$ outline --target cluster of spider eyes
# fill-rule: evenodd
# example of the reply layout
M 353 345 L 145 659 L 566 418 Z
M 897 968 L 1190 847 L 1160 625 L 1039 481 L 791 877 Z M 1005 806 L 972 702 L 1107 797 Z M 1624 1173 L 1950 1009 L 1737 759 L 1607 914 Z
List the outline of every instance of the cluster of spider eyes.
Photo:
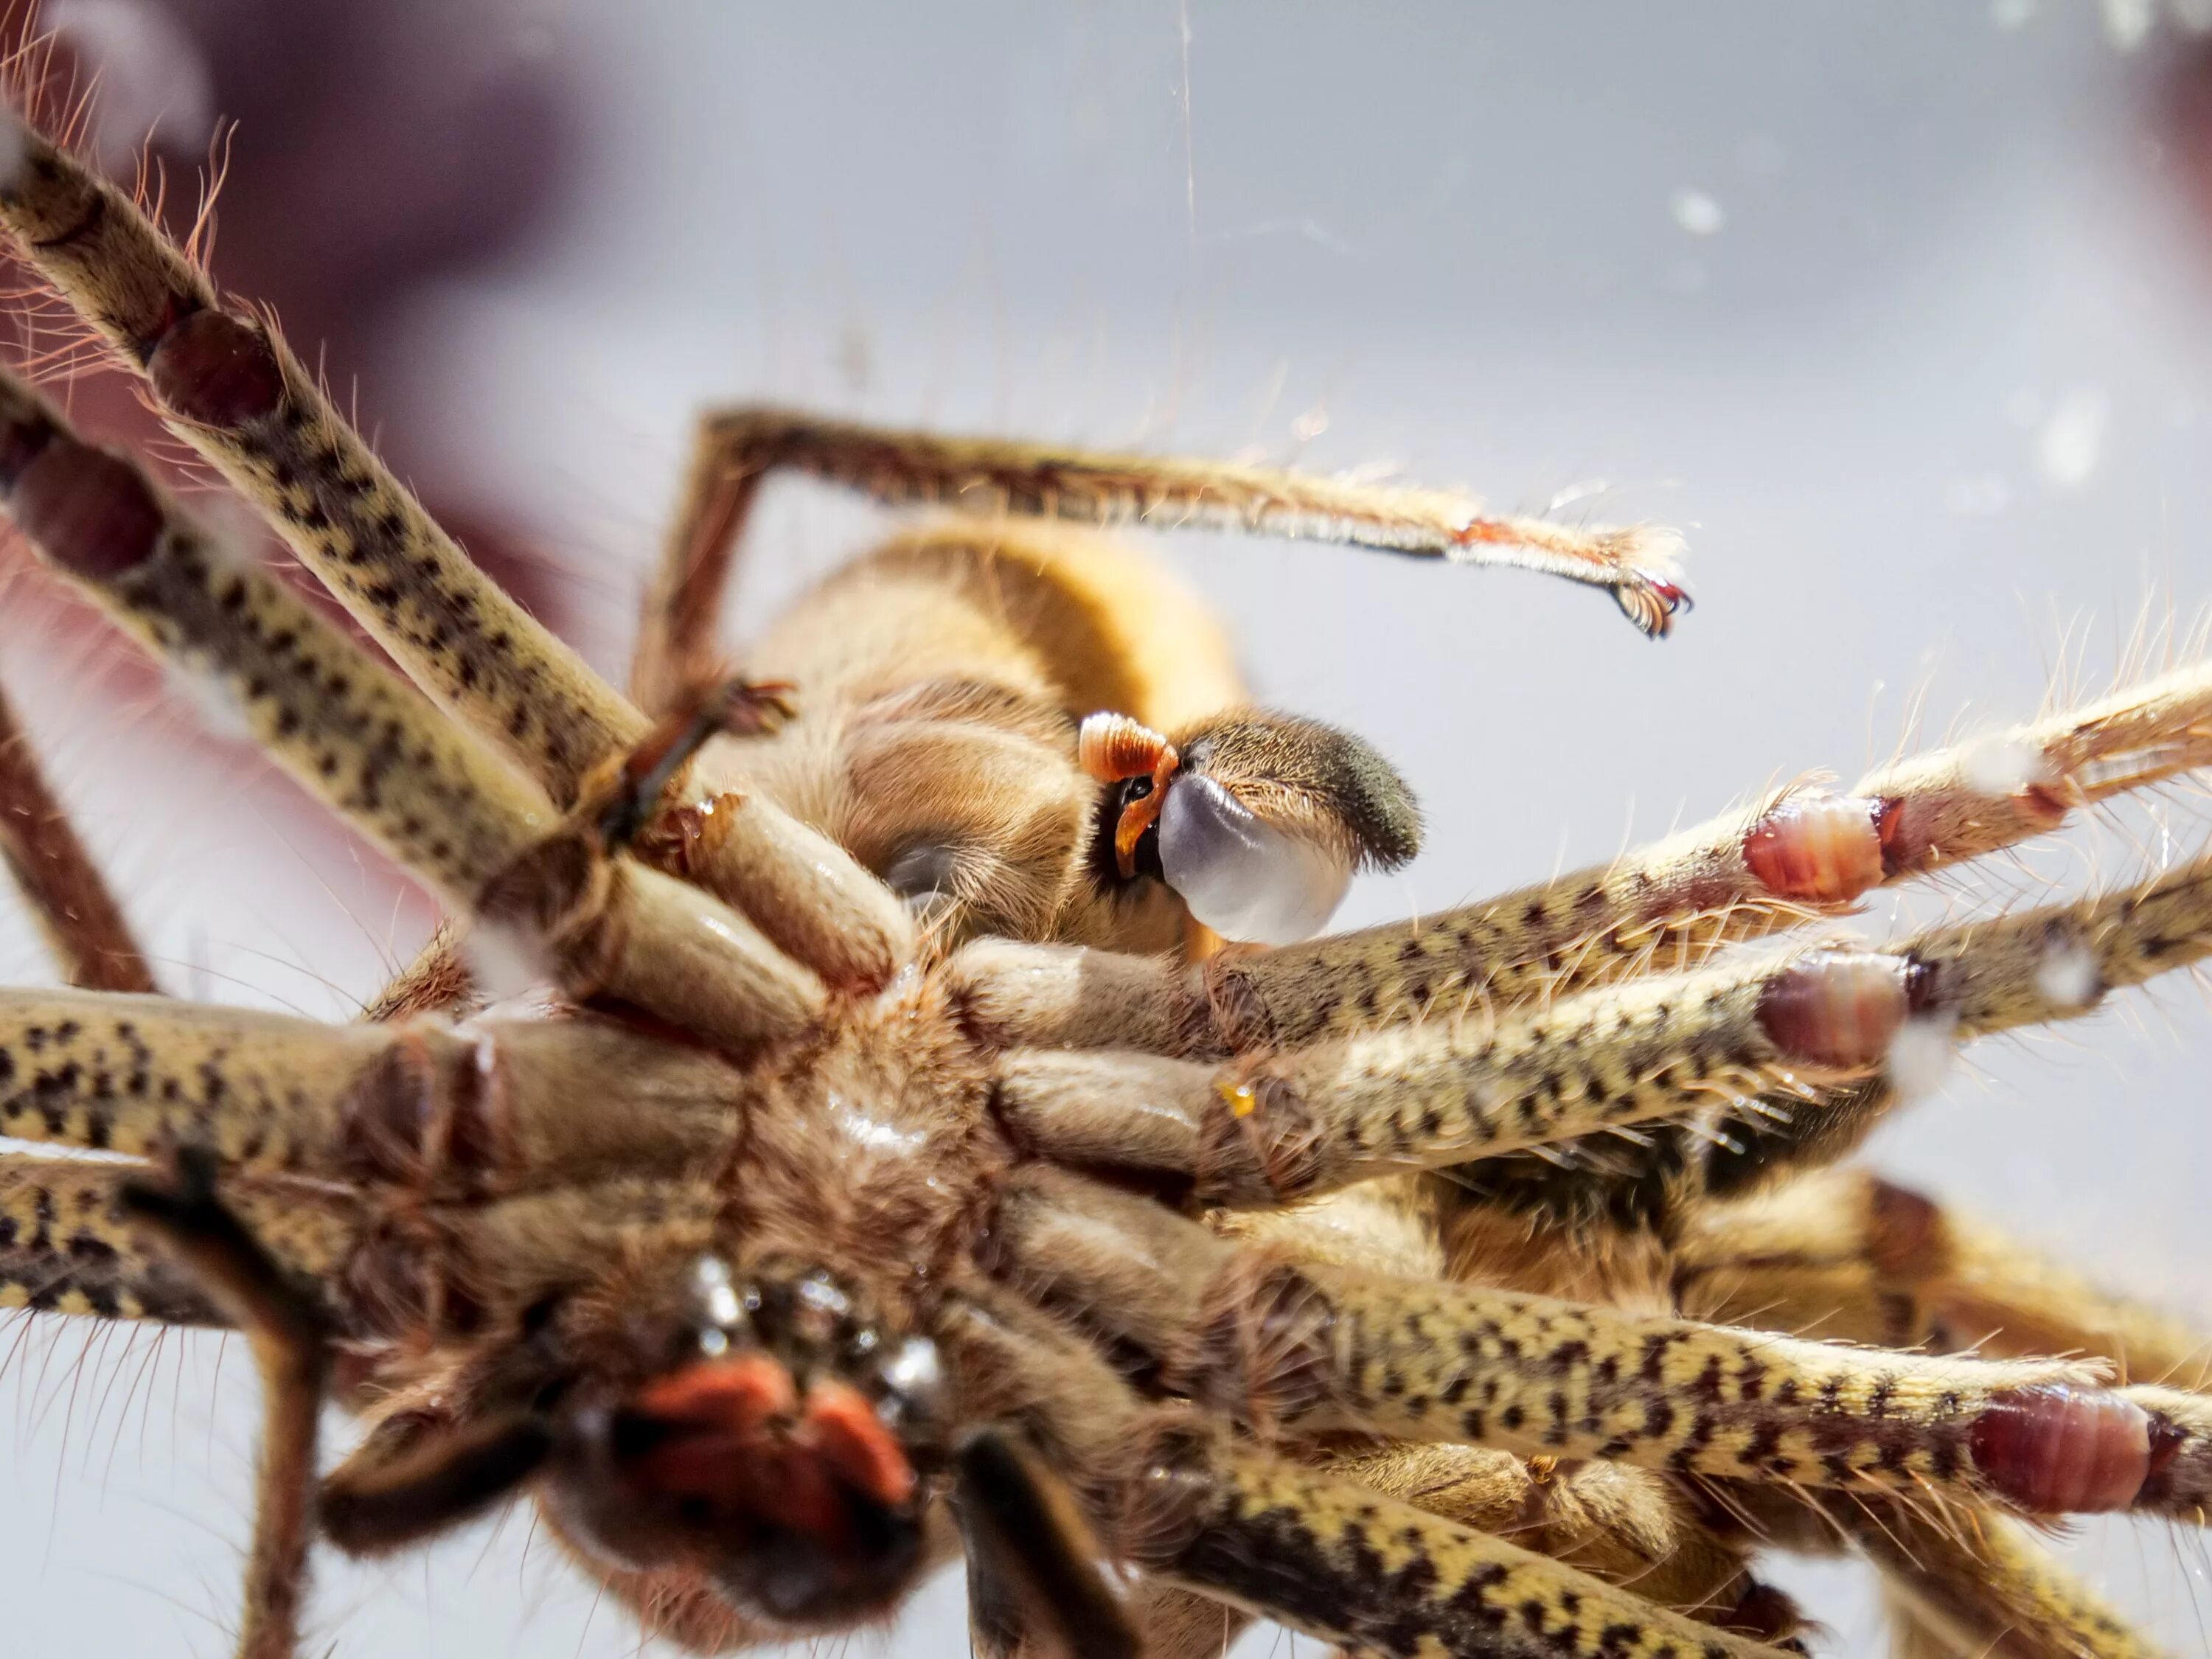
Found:
M 909 1433 L 947 1422 L 945 1370 L 934 1342 L 919 1334 L 888 1339 L 831 1274 L 817 1267 L 754 1273 L 740 1278 L 723 1257 L 709 1253 L 696 1259 L 691 1273 L 697 1352 L 710 1361 L 751 1348 L 772 1352 L 783 1362 L 803 1392 L 808 1378 L 819 1374 L 836 1376 L 866 1395 L 888 1427 Z

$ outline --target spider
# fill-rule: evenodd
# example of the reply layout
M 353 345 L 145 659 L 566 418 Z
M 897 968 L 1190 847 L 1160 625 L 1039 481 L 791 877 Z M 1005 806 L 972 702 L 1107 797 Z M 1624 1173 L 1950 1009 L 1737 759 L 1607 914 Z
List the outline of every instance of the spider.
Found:
M 1794 787 L 1597 867 L 1413 924 L 1311 939 L 1356 866 L 1407 857 L 1420 828 L 1402 783 L 1360 739 L 1242 702 L 1213 625 L 1135 554 L 1048 523 L 1194 522 L 1547 571 L 1609 591 L 1640 629 L 1663 634 L 1684 604 L 1666 535 L 1486 518 L 1464 499 L 1215 465 L 860 428 L 760 410 L 708 417 L 624 696 L 477 572 L 330 404 L 263 314 L 230 304 L 126 196 L 27 126 L 0 145 L 0 227 L 398 665 L 396 672 L 282 581 L 216 549 L 130 459 L 88 446 L 15 374 L 0 375 L 0 501 L 29 544 L 177 667 L 222 687 L 270 754 L 443 899 L 454 921 L 353 1026 L 167 1000 L 20 740 L 0 742 L 7 852 L 73 989 L 0 991 L 0 1130 L 83 1153 L 0 1158 L 0 1279 L 13 1301 L 88 1317 L 235 1326 L 259 1360 L 266 1419 L 239 1651 L 262 1659 L 297 1652 L 311 1543 L 366 1555 L 409 1547 L 526 1492 L 574 1560 L 659 1632 L 703 1651 L 878 1619 L 938 1563 L 964 1556 L 979 1652 L 1200 1655 L 1253 1613 L 1374 1654 L 1724 1659 L 1797 1648 L 1797 1613 L 1751 1568 L 1757 1546 L 1860 1548 L 1890 1576 L 1912 1637 L 1939 1651 L 2120 1655 L 2142 1644 L 2035 1545 L 2025 1520 L 2108 1510 L 2200 1522 L 2212 1481 L 2212 1403 L 2187 1388 L 2192 1337 L 1839 1162 L 1949 1043 L 2059 1018 L 2212 951 L 2212 860 L 2089 897 L 1864 947 L 1820 930 L 1863 895 L 2051 833 L 2078 810 L 2212 763 L 2212 666 L 2194 665 L 1998 738 L 1887 765 L 1844 793 Z M 780 470 L 986 514 L 905 534 L 807 595 L 734 679 L 711 659 L 708 628 L 760 481 Z M 331 1399 L 362 1419 L 358 1445 L 324 1474 L 316 1425 Z M 1853 1346 L 1790 1336 L 1816 1310 Z

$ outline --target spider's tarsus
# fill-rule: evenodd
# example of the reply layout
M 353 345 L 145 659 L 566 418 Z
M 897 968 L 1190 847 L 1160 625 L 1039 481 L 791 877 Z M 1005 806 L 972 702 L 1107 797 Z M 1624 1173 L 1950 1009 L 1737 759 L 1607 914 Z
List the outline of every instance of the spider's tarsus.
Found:
M 703 746 L 716 735 L 746 737 L 771 734 L 797 714 L 796 686 L 786 680 L 755 681 L 738 677 L 692 692 L 623 757 L 605 800 L 596 813 L 596 827 L 609 848 L 624 847 L 635 841 L 659 812 L 669 786 Z
M 1686 587 L 1673 577 L 1651 569 L 1636 568 L 1612 591 L 1616 602 L 1632 623 L 1650 639 L 1661 640 L 1670 635 L 1676 616 L 1686 616 L 1694 609 L 1694 599 Z

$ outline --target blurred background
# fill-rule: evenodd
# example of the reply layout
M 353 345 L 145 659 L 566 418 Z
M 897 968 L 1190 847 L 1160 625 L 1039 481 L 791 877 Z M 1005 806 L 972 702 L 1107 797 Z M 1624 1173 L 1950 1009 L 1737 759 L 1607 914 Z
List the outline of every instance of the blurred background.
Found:
M 235 118 L 216 272 L 269 301 L 468 544 L 612 672 L 702 404 L 766 398 L 883 420 L 1379 471 L 1484 490 L 1501 507 L 1682 525 L 1699 607 L 1668 644 L 1644 645 L 1601 598 L 1533 578 L 1440 571 L 1341 552 L 1175 538 L 1170 556 L 1233 621 L 1261 693 L 1376 738 L 1425 797 L 1433 847 L 1406 875 L 1356 889 L 1346 921 L 1391 919 L 1542 877 L 1814 768 L 1852 776 L 1906 736 L 2033 712 L 2052 685 L 2101 685 L 2148 616 L 2154 635 L 2212 596 L 2212 4 L 2095 0 L 1340 7 L 1167 0 L 911 6 L 556 0 L 55 0 L 45 17 L 102 88 L 87 142 L 126 174 L 149 133 L 181 200 L 222 118 Z M 0 599 L 0 666 L 177 990 L 343 1018 L 421 939 L 429 915 L 373 854 L 341 836 L 42 582 L 15 572 Z M 247 1520 L 254 1389 L 240 1346 L 20 1319 L 0 1333 L 0 1652 L 222 1654 Z M 2203 1245 L 2212 1018 L 2184 984 L 2062 1032 L 1982 1051 L 1881 1136 L 1871 1161 L 2212 1324 Z M 639 1638 L 514 1517 L 379 1568 L 320 1567 L 316 1623 L 342 1655 L 629 1655 Z M 2065 1547 L 2179 1653 L 2205 1650 L 2212 1602 L 2202 1536 L 2112 1523 L 2071 1534 Z M 730 623 L 734 638 L 874 533 L 870 514 L 797 485 L 774 493 Z M 2200 843 L 2204 814 L 2186 797 L 1938 896 L 1953 906 L 2143 870 Z M 1850 1565 L 1778 1565 L 1844 1656 L 1883 1650 L 1867 1582 Z M 918 1656 L 964 1644 L 957 1584 L 939 1583 L 876 1645 Z M 94 378 L 72 392 L 79 417 L 110 434 L 146 431 L 128 388 Z M 50 975 L 20 914 L 0 899 L 0 983 Z

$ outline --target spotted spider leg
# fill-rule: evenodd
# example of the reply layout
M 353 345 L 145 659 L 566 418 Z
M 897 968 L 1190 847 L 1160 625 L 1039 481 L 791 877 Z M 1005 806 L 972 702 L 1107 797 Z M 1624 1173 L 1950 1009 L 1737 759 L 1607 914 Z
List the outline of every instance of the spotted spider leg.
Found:
M 2067 1354 L 2105 1362 L 2118 1380 L 2204 1387 L 2212 1344 L 2159 1310 L 2109 1293 L 2005 1234 L 1861 1170 L 1823 1170 L 1748 1200 L 1696 1210 L 1677 1245 L 1674 1272 L 1679 1304 L 1700 1318 L 1902 1348 L 2008 1354 Z M 2029 1659 L 2135 1659 L 2152 1650 L 2029 1535 L 1985 1516 L 1968 1528 L 1936 1522 L 1909 1507 L 1862 1502 L 1826 1507 L 1834 1528 L 1874 1561 L 1893 1587 L 1893 1623 L 1930 1622 L 1944 1633 L 1924 1638 L 1946 1654 L 1995 1652 Z
M 1907 1632 L 1923 1626 L 1920 1638 L 1937 1659 L 2160 1659 L 2160 1652 L 2134 1630 L 2102 1599 L 2057 1563 L 2023 1526 L 1996 1516 L 1978 1516 L 1971 1527 L 1943 1522 L 1903 1504 L 1871 1503 L 1833 1510 L 1857 1547 L 1878 1565 L 1890 1590 L 1892 1629 Z
M 1756 1577 L 1748 1559 L 1754 1542 L 1735 1517 L 1664 1473 L 1623 1463 L 1524 1457 L 1500 1449 L 1436 1443 L 1403 1443 L 1382 1448 L 1303 1454 L 1348 1479 L 1576 1566 L 1698 1620 L 1773 1643 L 1801 1628 L 1795 1604 Z M 1280 1212 L 1215 1212 L 1208 1224 L 1249 1247 L 1282 1252 L 1300 1261 L 1381 1272 L 1414 1280 L 1451 1279 L 1450 1188 L 1434 1178 L 1400 1177 L 1370 1182 Z
M 1192 967 L 1165 962 L 1128 964 L 1109 975 L 1075 953 L 1013 942 L 994 946 L 1027 987 L 1019 1007 L 1006 1012 L 1028 1041 L 1081 1048 L 1109 1031 L 1157 1052 L 1205 1056 L 1305 1043 L 1470 1009 L 1500 1007 L 1664 969 L 1692 968 L 1721 947 L 1842 914 L 1875 889 L 1930 874 L 2058 830 L 2071 811 L 2212 764 L 2212 661 L 2191 665 L 2089 704 L 1977 741 L 1938 749 L 1875 770 L 1844 795 L 1796 787 L 1585 870 L 1412 922 L 1386 924 Z
M 1025 1303 L 979 1285 L 954 1301 L 941 1338 L 971 1375 L 1006 1379 L 1006 1398 L 988 1402 L 994 1414 L 1018 1425 L 1072 1480 L 1096 1517 L 1110 1554 L 1142 1570 L 1152 1588 L 1188 1590 L 1357 1650 L 1407 1659 L 1433 1653 L 1562 1659 L 1601 1651 L 1640 1659 L 1723 1659 L 1777 1655 L 1780 1650 L 1660 1609 L 1640 1595 L 1458 1522 L 1206 1430 L 1178 1407 L 1146 1407 L 1091 1345 Z
M 207 276 L 124 195 L 61 148 L 9 119 L 6 177 L 0 179 L 0 222 L 24 258 L 93 325 L 122 362 L 143 378 L 165 421 L 231 481 L 410 678 L 564 809 L 647 734 L 647 720 L 475 568 L 336 410 L 266 318 L 221 305 Z M 670 844 L 684 873 L 753 915 L 769 935 L 842 985 L 879 986 L 911 949 L 911 927 L 902 908 L 836 844 L 762 799 L 742 799 L 726 761 L 719 770 L 702 765 L 671 803 L 691 829 Z
M 760 483 L 781 469 L 849 487 L 883 504 L 946 507 L 968 514 L 1035 515 L 1092 526 L 1218 528 L 1365 546 L 1465 563 L 1520 566 L 1609 590 L 1643 632 L 1662 636 L 1688 599 L 1676 579 L 1673 534 L 1653 529 L 1577 529 L 1537 519 L 1486 517 L 1474 498 L 1436 491 L 1375 486 L 1192 458 L 1110 453 L 993 438 L 965 438 L 837 422 L 777 408 L 741 407 L 708 411 L 698 422 L 682 505 L 643 609 L 631 691 L 643 707 L 658 710 L 714 665 L 713 633 Z
M 1019 1178 L 1002 1212 L 998 1248 L 1013 1281 L 1105 1335 L 1135 1346 L 1163 1367 L 1181 1390 L 1270 1435 L 1367 1432 L 1397 1441 L 1438 1440 L 1638 1464 L 1678 1474 L 1859 1492 L 1906 1489 L 2034 1515 L 2115 1510 L 2196 1519 L 2212 1474 L 2201 1399 L 2151 1388 L 2098 1389 L 2094 1368 L 2055 1360 L 2002 1361 L 1870 1352 L 1464 1285 L 1286 1261 L 1276 1252 L 1238 1247 L 1152 1204 L 1056 1170 Z
M 1973 1349 L 1990 1354 L 2072 1354 L 2100 1358 L 2122 1379 L 2203 1389 L 2212 1378 L 2212 1341 L 2154 1307 L 2113 1294 L 2008 1234 L 1861 1169 L 1843 1168 L 1817 1172 L 1748 1200 L 1698 1209 L 1675 1242 L 1673 1283 L 1679 1303 L 1701 1318 L 1894 1348 Z
M 1274 1206 L 1396 1170 L 1455 1166 L 1615 1129 L 1684 1116 L 1717 1099 L 1747 1111 L 1772 1094 L 1814 1122 L 1831 1109 L 1866 1115 L 1895 1097 L 1894 1078 L 1949 1042 L 2085 1014 L 2106 991 L 2193 963 L 2212 951 L 2212 854 L 2129 888 L 1976 924 L 1941 927 L 1877 951 L 1804 947 L 1593 988 L 1547 1005 L 1402 1026 L 1213 1065 L 1134 1051 L 1012 1048 L 998 1064 L 1001 1108 L 1036 1144 L 1063 1161 L 1154 1173 L 1206 1205 Z M 1019 951 L 994 944 L 976 950 L 969 1006 L 986 1029 L 1026 1035 Z M 2082 976 L 2059 982 L 2045 971 L 2054 951 L 2081 958 Z M 1124 1026 L 1125 1036 L 1161 1028 L 1158 1019 Z
M 482 749 L 278 580 L 222 554 L 128 462 L 86 446 L 21 383 L 0 374 L 0 501 L 36 549 L 187 673 L 211 678 L 239 707 L 270 756 L 439 892 L 454 914 L 477 914 L 545 956 L 563 987 L 582 1000 L 599 994 L 634 1003 L 736 1046 L 798 1030 L 817 1014 L 823 992 L 811 975 L 781 955 L 747 919 L 681 882 L 627 859 L 597 853 L 587 828 L 562 828 L 543 793 Z

